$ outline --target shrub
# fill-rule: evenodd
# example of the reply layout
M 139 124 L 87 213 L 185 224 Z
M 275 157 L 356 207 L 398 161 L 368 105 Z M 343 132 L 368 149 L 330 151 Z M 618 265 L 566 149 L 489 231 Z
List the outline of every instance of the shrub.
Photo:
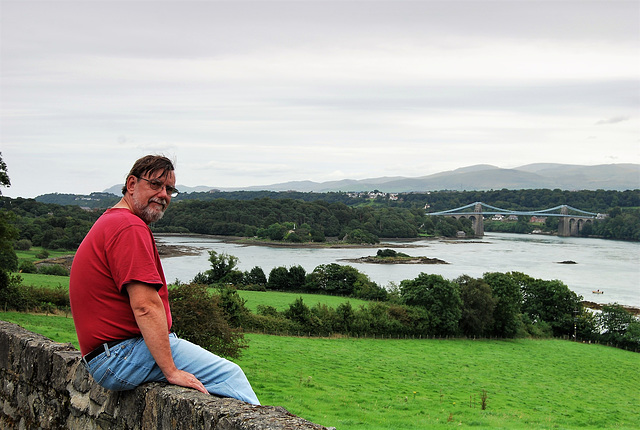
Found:
M 40 259 L 44 259 L 48 258 L 50 254 L 49 253 L 47 250 L 42 250 L 42 251 L 36 254 L 36 258 Z
M 277 309 L 273 306 L 269 305 L 264 305 L 260 304 L 258 305 L 257 306 L 257 313 L 258 315 L 275 317 L 280 317 L 280 314 Z
M 204 285 L 192 283 L 174 286 L 169 289 L 169 298 L 173 319 L 173 330 L 178 336 L 197 344 L 213 353 L 226 357 L 237 358 L 241 355 L 241 350 L 247 346 L 244 336 L 240 330 L 231 328 L 225 317 L 224 312 L 220 305 L 220 297 L 216 294 L 210 294 Z
M 198 272 L 194 277 L 192 281 L 192 283 L 204 285 L 207 285 L 211 283 L 207 274 L 200 272 Z
M 69 276 L 69 270 L 63 266 L 55 264 L 56 265 L 45 265 L 38 268 L 38 273 L 46 275 L 67 276 Z
M 32 245 L 31 241 L 27 239 L 21 239 L 16 242 L 14 246 L 14 249 L 24 251 L 26 251 L 30 249 Z
M 60 285 L 54 288 L 28 286 L 30 287 L 24 287 L 29 299 L 31 306 L 43 309 L 50 309 L 54 306 L 60 309 L 70 308 L 69 293 L 67 288 Z
M 29 305 L 28 300 L 28 296 L 23 288 L 21 288 L 21 278 L 18 276 L 14 276 L 4 271 L 0 271 L 0 308 L 3 310 L 11 309 L 19 311 L 23 311 L 27 309 Z
M 225 318 L 232 327 L 241 327 L 246 315 L 250 312 L 245 306 L 246 300 L 240 297 L 235 288 L 223 286 L 217 289 L 220 299 L 219 304 L 224 313 Z
M 250 313 L 247 317 L 246 323 L 246 328 L 255 332 L 259 332 L 273 334 L 293 334 L 298 332 L 302 329 L 298 324 L 281 316 L 267 315 L 258 315 Z
M 300 243 L 303 241 L 302 240 L 298 234 L 294 232 L 289 232 L 285 235 L 284 240 L 286 241 L 296 243 Z
M 18 268 L 19 272 L 24 273 L 37 273 L 37 268 L 33 262 L 29 261 L 24 261 L 22 262 L 21 262 Z
M 359 229 L 354 229 L 346 234 L 342 240 L 347 243 L 362 244 L 375 244 L 380 242 L 379 238 L 375 235 L 367 231 Z
M 404 253 L 400 253 L 394 250 L 390 249 L 386 248 L 388 249 L 382 249 L 377 251 L 377 257 L 383 258 L 396 257 L 409 257 L 409 255 Z

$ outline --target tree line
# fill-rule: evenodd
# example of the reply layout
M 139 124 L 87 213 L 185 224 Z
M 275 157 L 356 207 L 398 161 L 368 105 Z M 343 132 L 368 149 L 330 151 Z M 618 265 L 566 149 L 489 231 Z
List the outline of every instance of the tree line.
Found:
M 159 232 L 186 232 L 219 235 L 229 235 L 295 242 L 323 242 L 328 237 L 335 237 L 346 242 L 357 243 L 376 243 L 382 238 L 414 238 L 422 236 L 435 236 L 454 237 L 462 230 L 466 236 L 473 236 L 471 220 L 439 216 L 428 216 L 424 208 L 373 204 L 357 206 L 349 206 L 340 202 L 331 203 L 321 200 L 311 201 L 263 198 L 255 200 L 233 200 L 220 198 L 207 201 L 200 200 L 184 201 L 170 207 L 154 228 Z M 640 209 L 636 207 L 600 207 L 606 194 L 593 192 L 593 196 L 599 198 L 590 202 L 600 210 L 590 206 L 586 209 L 609 214 L 607 218 L 587 224 L 582 231 L 583 236 L 596 236 L 611 239 L 640 240 Z M 529 223 L 528 217 L 521 217 L 519 223 L 512 227 L 505 223 L 494 228 L 516 227 L 515 233 L 529 233 L 537 227 L 550 232 L 557 232 L 558 218 L 548 216 L 546 223 L 540 227 Z M 623 192 L 616 198 L 606 199 L 610 202 L 640 205 L 640 191 Z M 524 206 L 502 201 L 488 204 L 503 205 L 502 209 L 519 210 L 533 209 L 531 204 Z M 486 231 L 492 231 L 492 224 L 487 222 Z M 526 195 L 535 190 L 520 190 Z M 458 196 L 464 193 L 441 193 Z M 444 209 L 430 207 L 429 211 Z M 564 196 L 566 193 L 558 193 L 555 197 Z M 472 193 L 471 197 L 478 198 L 478 194 Z M 584 199 L 571 199 L 578 203 Z M 445 209 L 451 209 L 457 206 L 449 206 Z M 448 204 L 454 203 L 447 199 Z
M 184 201 L 171 205 L 163 218 L 152 227 L 155 232 L 240 236 L 268 240 L 295 242 L 323 242 L 329 240 L 341 240 L 348 243 L 376 243 L 385 238 L 410 238 L 434 236 L 454 237 L 462 230 L 469 238 L 474 234 L 470 220 L 438 216 L 428 216 L 424 209 L 373 205 L 359 206 L 349 206 L 343 203 L 329 203 L 321 200 L 313 201 L 263 198 L 256 200 L 240 200 L 220 199 L 207 201 L 195 200 Z M 17 241 L 50 249 L 76 249 L 103 209 L 88 210 L 72 205 L 45 204 L 32 199 L 13 199 L 0 196 L 0 211 L 4 211 L 6 220 L 19 231 Z M 581 235 L 626 240 L 640 240 L 640 208 L 608 208 L 609 217 L 584 225 Z M 527 233 L 539 228 L 551 233 L 557 231 L 557 217 L 548 217 L 543 226 L 529 223 L 528 217 L 521 217 L 517 223 L 485 222 L 485 230 Z M 619 193 L 629 198 L 630 193 Z
M 324 336 L 342 335 L 357 337 L 394 338 L 516 338 L 523 337 L 546 338 L 553 337 L 598 342 L 635 351 L 640 351 L 640 321 L 619 304 L 604 305 L 597 314 L 583 306 L 582 297 L 573 293 L 562 281 L 537 279 L 519 272 L 489 272 L 478 278 L 463 275 L 452 281 L 437 275 L 424 273 L 384 289 L 353 267 L 333 263 L 321 265 L 308 273 L 300 266 L 273 268 L 267 276 L 259 266 L 244 272 L 237 270 L 237 257 L 210 251 L 211 268 L 198 274 L 190 283 L 170 285 L 169 289 L 175 332 L 220 355 L 236 358 L 247 345 L 243 333 L 253 332 L 283 335 Z M 0 304 L 3 309 L 52 311 L 69 309 L 68 289 L 64 288 L 45 288 L 21 285 L 19 276 L 14 276 L 12 282 L 0 290 Z M 260 304 L 255 313 L 248 309 L 245 301 L 238 293 L 239 289 L 327 294 L 368 300 L 365 305 L 355 306 L 348 300 L 334 308 L 320 303 L 314 305 L 306 304 L 301 296 L 283 310 Z
M 485 273 L 480 279 L 464 275 L 454 280 L 448 280 L 439 275 L 422 273 L 414 279 L 402 281 L 388 290 L 379 286 L 352 266 L 335 264 L 323 264 L 308 273 L 299 265 L 274 267 L 267 276 L 259 266 L 244 272 L 237 270 L 237 258 L 227 254 L 210 251 L 211 269 L 196 275 L 191 284 L 215 287 L 222 307 L 233 327 L 254 331 L 278 334 L 284 333 L 323 336 L 338 334 L 353 336 L 403 337 L 460 337 L 475 338 L 556 337 L 596 341 L 634 350 L 640 349 L 640 322 L 629 312 L 617 304 L 604 306 L 598 315 L 583 307 L 582 297 L 573 292 L 561 281 L 536 279 L 520 272 L 498 273 Z M 256 314 L 249 311 L 236 291 L 238 289 L 325 294 L 369 300 L 369 304 L 355 308 L 347 301 L 334 309 L 322 304 L 310 306 L 300 298 L 291 303 L 288 309 L 280 311 L 270 306 L 258 305 Z
M 104 210 L 84 210 L 77 206 L 40 203 L 33 199 L 26 199 L 20 198 L 14 199 L 0 196 L 0 212 L 5 213 L 10 219 L 10 224 L 17 230 L 16 245 L 23 247 L 37 246 L 49 249 L 59 249 L 74 250 L 78 247 L 93 224 Z
M 320 200 L 310 202 L 288 199 L 270 199 L 264 198 L 256 200 L 236 200 L 220 199 L 209 201 L 184 201 L 172 206 L 166 211 L 165 216 L 153 227 L 159 232 L 187 232 L 203 234 L 255 237 L 273 240 L 284 240 L 294 242 L 325 241 L 327 237 L 336 237 L 347 242 L 358 243 L 376 243 L 381 238 L 414 238 L 422 234 L 438 234 L 441 222 L 445 226 L 454 223 L 457 229 L 468 231 L 471 235 L 471 223 L 467 220 L 432 219 L 421 209 L 392 208 L 371 206 L 351 207 L 341 203 L 329 203 Z
M 328 203 L 340 203 L 350 206 L 374 205 L 378 206 L 427 209 L 434 212 L 456 208 L 478 201 L 508 210 L 541 210 L 565 204 L 587 211 L 604 213 L 615 207 L 627 208 L 640 207 L 640 190 L 584 190 L 572 191 L 557 189 L 523 189 L 517 190 L 501 189 L 484 191 L 434 191 L 397 193 L 393 199 L 390 194 L 384 194 L 373 199 L 347 192 L 327 192 L 323 193 L 290 191 L 283 192 L 269 191 L 219 191 L 183 193 L 174 198 L 173 202 L 196 200 L 201 201 L 211 201 L 220 199 L 231 200 L 258 200 L 262 199 L 281 200 L 295 200 L 308 202 L 321 201 Z M 53 193 L 35 197 L 38 202 L 65 205 L 73 205 L 104 209 L 116 203 L 120 197 L 109 193 L 93 193 L 89 195 L 80 195 Z

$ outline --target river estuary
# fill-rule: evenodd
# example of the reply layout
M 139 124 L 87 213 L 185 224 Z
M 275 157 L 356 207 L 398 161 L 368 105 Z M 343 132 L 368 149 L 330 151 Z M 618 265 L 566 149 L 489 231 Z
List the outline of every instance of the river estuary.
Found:
M 273 267 L 299 265 L 309 272 L 319 265 L 331 263 L 348 264 L 367 274 L 372 280 L 383 286 L 417 277 L 421 272 L 437 274 L 452 280 L 463 274 L 480 278 L 484 272 L 499 272 L 520 271 L 533 277 L 547 280 L 558 279 L 586 300 L 598 303 L 616 303 L 640 308 L 640 243 L 599 239 L 498 233 L 486 233 L 484 238 L 475 240 L 424 240 L 407 242 L 397 241 L 385 241 L 380 245 L 413 256 L 422 256 L 444 260 L 450 264 L 371 264 L 347 262 L 342 260 L 376 255 L 376 248 L 304 248 L 253 246 L 225 242 L 222 238 L 195 236 L 170 236 L 158 235 L 158 244 L 192 248 L 198 251 L 197 255 L 182 255 L 162 258 L 167 282 L 178 280 L 188 283 L 199 272 L 204 272 L 210 268 L 208 250 L 238 256 L 238 268 L 244 272 L 256 266 L 262 267 L 267 277 Z M 604 291 L 604 294 L 593 294 L 597 290 Z

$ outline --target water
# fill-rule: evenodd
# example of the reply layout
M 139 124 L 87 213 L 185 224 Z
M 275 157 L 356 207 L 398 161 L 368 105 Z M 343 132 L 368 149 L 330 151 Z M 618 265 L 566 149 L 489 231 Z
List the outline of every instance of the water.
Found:
M 536 278 L 548 280 L 560 280 L 585 299 L 600 303 L 617 303 L 631 306 L 640 307 L 640 243 L 583 238 L 567 238 L 552 236 L 487 233 L 482 240 L 426 240 L 407 242 L 385 242 L 383 246 L 413 256 L 423 256 L 440 259 L 451 263 L 446 265 L 386 265 L 345 262 L 340 260 L 375 255 L 376 248 L 300 248 L 249 246 L 223 242 L 215 237 L 165 236 L 156 237 L 161 244 L 195 247 L 201 251 L 197 256 L 163 257 L 163 264 L 167 281 L 172 282 L 177 279 L 187 283 L 198 273 L 210 269 L 208 250 L 238 256 L 238 268 L 245 272 L 256 266 L 261 267 L 267 276 L 273 267 L 299 265 L 309 272 L 319 265 L 331 263 L 349 264 L 366 274 L 381 286 L 386 286 L 391 282 L 399 284 L 402 280 L 415 278 L 422 272 L 441 275 L 452 280 L 463 274 L 480 278 L 484 272 L 500 272 L 519 271 Z M 593 294 L 594 289 L 604 291 L 602 295 Z M 570 260 L 578 264 L 558 264 Z M 412 245 L 404 249 L 401 244 Z

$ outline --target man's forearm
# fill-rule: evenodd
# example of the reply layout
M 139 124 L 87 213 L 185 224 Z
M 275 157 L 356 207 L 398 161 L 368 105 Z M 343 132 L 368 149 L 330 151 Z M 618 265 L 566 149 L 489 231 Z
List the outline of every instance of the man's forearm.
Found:
M 164 308 L 160 302 L 160 307 L 155 306 L 147 311 L 136 316 L 136 321 L 146 344 L 155 361 L 166 376 L 177 370 L 172 357 L 168 333 L 168 327 Z
M 137 323 L 148 349 L 156 362 L 166 377 L 177 370 L 173 360 L 168 336 L 169 330 L 164 307 L 162 302 L 156 291 L 152 287 L 142 284 L 131 284 L 127 289 L 130 296 L 132 309 Z
M 173 360 L 169 337 L 169 329 L 164 306 L 160 297 L 157 292 L 152 286 L 141 283 L 132 283 L 127 285 L 127 292 L 130 298 L 130 303 L 138 326 L 148 349 L 169 383 L 196 389 L 204 393 L 208 392 L 198 377 L 177 368 Z

